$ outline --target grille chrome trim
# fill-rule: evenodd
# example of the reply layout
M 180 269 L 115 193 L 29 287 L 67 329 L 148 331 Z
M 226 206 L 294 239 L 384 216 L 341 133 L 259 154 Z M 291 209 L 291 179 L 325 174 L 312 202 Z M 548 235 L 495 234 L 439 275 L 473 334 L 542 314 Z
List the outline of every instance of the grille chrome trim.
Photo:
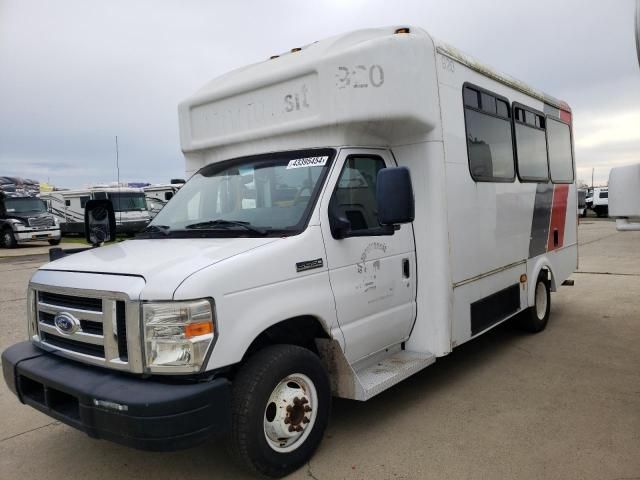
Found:
M 37 304 L 38 311 L 43 312 L 49 313 L 54 315 L 59 312 L 62 311 L 69 313 L 82 320 L 88 320 L 101 323 L 103 322 L 103 314 L 94 311 L 84 310 L 73 308 L 61 306 L 57 306 L 45 303 L 39 301 Z
M 30 295 L 34 298 L 33 308 L 30 312 L 30 321 L 35 327 L 31 337 L 33 342 L 45 350 L 85 363 L 138 374 L 143 372 L 142 345 L 140 339 L 140 309 L 138 301 L 132 294 L 133 287 L 139 286 L 138 294 L 145 282 L 138 277 L 126 277 L 114 278 L 108 275 L 83 274 L 71 272 L 38 271 L 34 277 L 29 288 Z M 41 311 L 51 315 L 61 312 L 69 313 L 81 321 L 95 322 L 102 325 L 103 335 L 78 331 L 72 334 L 65 334 L 49 323 L 42 321 Z M 68 307 L 53 304 L 51 298 L 46 299 L 51 303 L 40 302 L 40 292 L 75 297 L 100 299 L 102 306 L 101 312 Z M 120 301 L 124 302 L 126 314 L 126 341 L 128 356 L 121 360 L 118 346 L 118 334 L 116 318 L 116 304 Z M 111 286 L 119 280 L 125 291 L 108 291 L 88 290 L 84 288 L 75 288 L 76 284 L 83 286 L 97 284 Z M 104 348 L 104 357 L 89 354 L 76 343 L 79 351 L 74 350 L 74 344 L 64 340 L 85 343 L 88 349 L 92 346 Z M 40 276 L 47 280 L 55 275 L 55 280 L 61 280 L 66 286 L 48 285 L 40 282 Z M 46 341 L 47 337 L 51 338 L 51 344 Z M 74 287 L 67 286 L 71 282 Z
M 54 225 L 54 222 L 52 217 L 48 216 L 44 216 L 40 217 L 32 217 L 28 219 L 29 226 L 34 227 L 49 227 Z
M 40 321 L 38 327 L 40 332 L 43 332 L 53 336 L 80 342 L 96 345 L 103 345 L 103 339 L 101 335 L 90 334 L 79 331 L 72 334 L 62 334 L 53 326 L 48 325 Z

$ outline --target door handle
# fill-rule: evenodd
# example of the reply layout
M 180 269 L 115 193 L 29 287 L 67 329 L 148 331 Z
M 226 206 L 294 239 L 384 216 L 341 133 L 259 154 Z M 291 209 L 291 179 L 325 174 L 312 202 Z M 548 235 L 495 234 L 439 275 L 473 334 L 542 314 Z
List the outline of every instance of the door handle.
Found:
M 410 263 L 408 258 L 404 258 L 402 261 L 402 268 L 403 278 L 409 278 L 410 276 Z

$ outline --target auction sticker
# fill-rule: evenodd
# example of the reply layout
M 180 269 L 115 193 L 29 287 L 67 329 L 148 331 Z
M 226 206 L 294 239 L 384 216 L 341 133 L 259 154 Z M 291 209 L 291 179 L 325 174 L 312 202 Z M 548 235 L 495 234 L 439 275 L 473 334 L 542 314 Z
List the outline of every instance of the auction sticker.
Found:
M 329 156 L 317 156 L 313 157 L 309 157 L 290 160 L 286 168 L 287 169 L 302 168 L 316 166 L 324 166 L 328 160 Z

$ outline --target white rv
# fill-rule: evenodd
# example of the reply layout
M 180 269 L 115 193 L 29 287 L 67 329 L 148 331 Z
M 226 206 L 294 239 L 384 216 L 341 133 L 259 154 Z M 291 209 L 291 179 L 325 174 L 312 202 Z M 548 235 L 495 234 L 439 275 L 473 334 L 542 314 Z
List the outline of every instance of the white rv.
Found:
M 530 333 L 544 330 L 550 315 L 551 296 L 577 267 L 576 199 L 570 106 L 496 71 L 438 41 L 419 28 L 391 27 L 356 31 L 298 48 L 215 79 L 179 106 L 180 132 L 189 180 L 137 239 L 68 256 L 41 267 L 29 283 L 29 340 L 4 350 L 2 363 L 6 381 L 21 401 L 92 435 L 139 448 L 159 450 L 188 447 L 215 434 L 231 433 L 231 448 L 250 470 L 273 477 L 283 476 L 307 462 L 322 439 L 328 421 L 331 395 L 364 401 L 384 391 L 511 317 Z
M 138 188 L 107 186 L 97 186 L 84 189 L 52 191 L 40 194 L 40 197 L 48 203 L 51 212 L 58 218 L 63 234 L 84 232 L 84 213 L 86 202 L 91 199 L 110 199 L 114 206 L 117 229 L 119 233 L 133 234 L 142 231 L 151 219 L 143 189 Z
M 184 183 L 184 181 L 173 181 L 169 184 L 162 184 L 150 185 L 143 188 L 147 202 L 148 208 L 152 215 L 156 215 L 175 194 Z

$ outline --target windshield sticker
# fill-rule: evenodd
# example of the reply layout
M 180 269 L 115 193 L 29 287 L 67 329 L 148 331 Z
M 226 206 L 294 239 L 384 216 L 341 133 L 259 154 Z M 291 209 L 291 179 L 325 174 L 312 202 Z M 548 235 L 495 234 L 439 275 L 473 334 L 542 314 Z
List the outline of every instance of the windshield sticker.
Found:
M 309 157 L 290 160 L 286 168 L 286 169 L 301 168 L 316 166 L 324 166 L 328 160 L 329 156 L 318 156 L 314 157 Z

